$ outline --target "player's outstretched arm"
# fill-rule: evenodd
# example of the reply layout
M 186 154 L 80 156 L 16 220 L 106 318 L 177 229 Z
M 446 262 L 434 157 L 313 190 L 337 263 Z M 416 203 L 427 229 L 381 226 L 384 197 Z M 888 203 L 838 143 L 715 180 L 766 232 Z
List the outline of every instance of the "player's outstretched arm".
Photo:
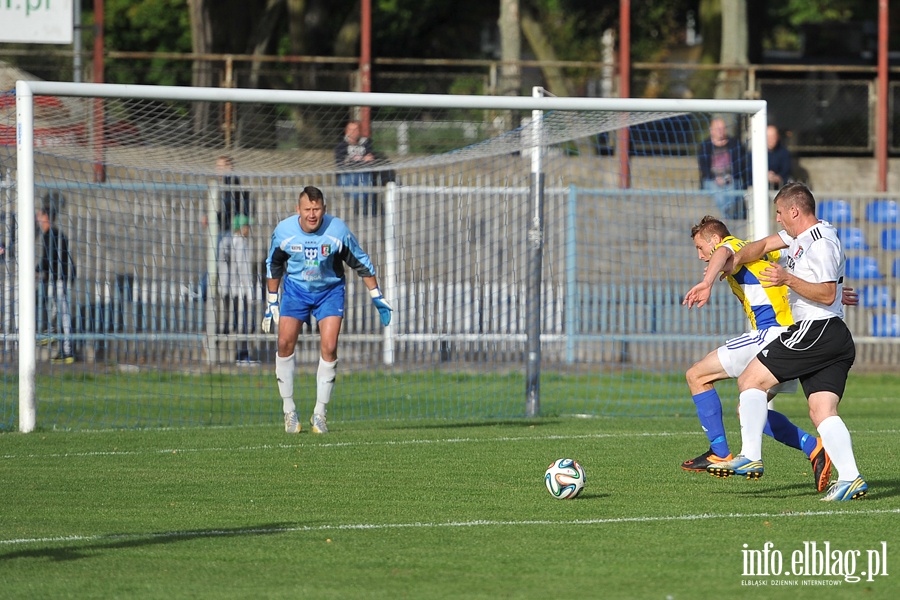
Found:
M 688 291 L 684 298 L 682 304 L 686 306 L 690 309 L 694 307 L 700 308 L 707 303 L 710 297 L 712 285 L 705 280 L 697 284 Z
M 722 245 L 713 252 L 704 275 L 704 281 L 708 282 L 711 288 L 717 278 L 720 280 L 724 277 L 724 273 L 730 273 L 734 257 L 734 251 L 728 246 Z
M 723 270 L 727 269 L 733 259 L 734 254 L 730 247 L 723 245 L 716 249 L 712 254 L 708 264 L 704 272 L 704 277 L 702 281 L 694 286 L 686 295 L 682 303 L 690 309 L 695 306 L 699 308 L 706 304 L 710 297 L 712 288 L 717 279 L 724 277 Z
M 726 271 L 726 275 L 733 275 L 743 265 L 761 259 L 769 252 L 788 247 L 778 234 L 773 234 L 764 238 L 748 243 L 739 249 L 734 255 L 730 270 Z

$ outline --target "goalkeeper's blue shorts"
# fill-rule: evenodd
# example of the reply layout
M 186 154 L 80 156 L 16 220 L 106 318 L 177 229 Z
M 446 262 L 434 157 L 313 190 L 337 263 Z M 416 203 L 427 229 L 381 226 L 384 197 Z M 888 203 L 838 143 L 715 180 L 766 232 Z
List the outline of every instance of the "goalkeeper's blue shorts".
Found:
M 312 293 L 304 290 L 298 285 L 285 278 L 280 310 L 281 316 L 292 317 L 309 324 L 311 314 L 318 321 L 330 316 L 337 316 L 343 318 L 344 314 L 345 292 L 345 285 L 341 284 L 325 291 Z

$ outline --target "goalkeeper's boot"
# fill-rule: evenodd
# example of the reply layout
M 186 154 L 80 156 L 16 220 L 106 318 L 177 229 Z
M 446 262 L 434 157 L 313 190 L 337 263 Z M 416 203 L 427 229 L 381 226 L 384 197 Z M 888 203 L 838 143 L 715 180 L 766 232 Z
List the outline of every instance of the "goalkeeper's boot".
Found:
M 761 460 L 751 460 L 741 454 L 730 460 L 714 464 L 707 467 L 707 472 L 717 477 L 724 478 L 732 476 L 741 476 L 747 479 L 759 479 L 763 474 L 763 464 Z
M 311 432 L 319 434 L 324 434 L 328 433 L 328 430 L 325 416 L 318 414 L 314 413 L 310 418 Z
M 867 494 L 868 486 L 864 479 L 860 475 L 852 481 L 837 481 L 833 482 L 824 497 L 819 500 L 823 501 L 847 501 L 861 498 Z
M 296 411 L 291 411 L 284 414 L 285 431 L 288 433 L 300 433 L 301 427 Z
M 711 448 L 707 452 L 693 459 L 687 460 L 682 463 L 681 468 L 686 471 L 705 472 L 709 466 L 726 461 L 732 460 L 733 458 L 732 454 L 729 454 L 725 457 L 720 457 L 715 454 Z
M 832 468 L 832 462 L 830 457 L 824 449 L 821 438 L 818 438 L 817 444 L 810 457 L 817 492 L 824 492 L 828 486 L 830 480 Z

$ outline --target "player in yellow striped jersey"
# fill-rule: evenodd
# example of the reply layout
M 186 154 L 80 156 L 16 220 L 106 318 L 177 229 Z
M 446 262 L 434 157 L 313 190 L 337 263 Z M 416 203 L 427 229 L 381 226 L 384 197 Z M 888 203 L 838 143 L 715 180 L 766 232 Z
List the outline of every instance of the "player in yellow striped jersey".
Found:
M 760 271 L 779 258 L 776 253 L 745 265 L 732 275 L 725 277 L 733 293 L 742 304 L 750 323 L 750 331 L 730 340 L 697 362 L 687 371 L 686 377 L 702 427 L 710 442 L 710 449 L 705 453 L 681 464 L 684 470 L 705 471 L 709 465 L 732 459 L 724 430 L 721 401 L 714 386 L 715 382 L 730 378 L 737 378 L 759 351 L 793 324 L 788 298 L 788 289 L 784 286 L 763 287 L 760 281 Z M 701 307 L 708 301 L 713 284 L 722 277 L 722 270 L 730 271 L 730 262 L 735 252 L 747 243 L 731 235 L 724 222 L 711 216 L 706 216 L 690 230 L 700 260 L 708 263 L 703 280 L 687 293 L 683 302 L 688 308 Z M 820 440 L 792 423 L 785 415 L 770 409 L 765 432 L 780 442 L 803 451 L 811 462 L 817 490 L 822 491 L 827 487 L 831 472 L 831 461 Z M 797 388 L 797 380 L 791 380 L 769 389 L 770 400 L 779 392 L 794 393 Z M 843 299 L 845 304 L 856 304 L 856 294 L 849 288 Z

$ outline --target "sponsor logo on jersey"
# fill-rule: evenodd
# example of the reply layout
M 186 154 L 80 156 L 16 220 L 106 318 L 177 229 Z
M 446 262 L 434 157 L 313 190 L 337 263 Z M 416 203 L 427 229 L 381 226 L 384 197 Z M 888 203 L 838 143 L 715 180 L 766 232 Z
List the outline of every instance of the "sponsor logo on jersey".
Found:
M 318 255 L 318 251 L 316 247 L 305 247 L 304 250 L 304 254 L 307 261 L 314 261 Z

